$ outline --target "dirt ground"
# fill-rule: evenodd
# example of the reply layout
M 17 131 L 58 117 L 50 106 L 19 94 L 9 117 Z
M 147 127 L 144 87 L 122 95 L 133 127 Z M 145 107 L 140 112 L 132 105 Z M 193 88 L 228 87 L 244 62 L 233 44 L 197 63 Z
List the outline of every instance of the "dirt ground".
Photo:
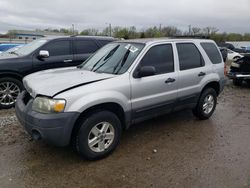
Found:
M 229 81 L 224 91 L 218 101 L 217 110 L 210 120 L 200 121 L 194 118 L 190 110 L 183 111 L 158 118 L 133 126 L 124 133 L 120 144 L 114 153 L 107 158 L 99 161 L 91 162 L 83 160 L 69 148 L 58 148 L 47 145 L 40 141 L 32 141 L 16 120 L 13 108 L 12 110 L 0 110 L 0 187 L 98 187 L 218 187 L 250 187 L 250 86 L 236 87 Z

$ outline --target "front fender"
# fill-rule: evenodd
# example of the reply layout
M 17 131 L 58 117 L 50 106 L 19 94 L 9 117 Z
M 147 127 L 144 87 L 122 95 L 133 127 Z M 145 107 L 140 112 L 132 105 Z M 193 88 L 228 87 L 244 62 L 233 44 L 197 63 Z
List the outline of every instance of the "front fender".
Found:
M 130 99 L 126 97 L 126 96 L 119 92 L 113 91 L 104 91 L 102 92 L 92 93 L 88 95 L 85 95 L 80 98 L 79 98 L 72 103 L 67 105 L 65 111 L 77 111 L 81 113 L 88 109 L 89 108 L 100 104 L 107 103 L 115 103 L 119 105 L 123 108 L 124 112 L 127 112 L 131 110 L 131 104 Z

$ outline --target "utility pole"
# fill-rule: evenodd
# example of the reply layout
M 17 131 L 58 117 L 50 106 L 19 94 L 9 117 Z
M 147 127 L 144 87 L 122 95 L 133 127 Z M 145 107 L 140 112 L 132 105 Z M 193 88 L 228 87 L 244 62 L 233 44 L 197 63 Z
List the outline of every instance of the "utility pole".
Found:
M 191 27 L 193 26 L 189 25 L 189 34 L 191 37 Z
M 111 23 L 109 23 L 109 26 L 110 38 L 112 34 L 112 28 Z
M 160 24 L 159 27 L 160 36 L 162 36 L 161 29 L 162 31 L 162 24 Z
M 74 25 L 74 24 L 72 24 L 72 28 L 73 36 L 75 32 Z

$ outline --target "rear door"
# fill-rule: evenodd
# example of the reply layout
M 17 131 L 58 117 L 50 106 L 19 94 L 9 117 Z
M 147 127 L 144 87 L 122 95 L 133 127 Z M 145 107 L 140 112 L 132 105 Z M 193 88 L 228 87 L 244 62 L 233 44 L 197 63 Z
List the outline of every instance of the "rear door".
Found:
M 57 68 L 64 67 L 73 66 L 72 61 L 73 63 L 73 56 L 71 39 L 70 38 L 68 39 L 61 39 L 53 40 L 49 42 L 42 47 L 34 54 L 33 59 L 33 66 L 35 70 L 36 71 L 49 69 L 53 68 Z M 38 55 L 40 50 L 45 50 L 49 52 L 49 57 L 47 58 L 39 58 Z
M 95 40 L 91 39 L 86 39 L 74 38 L 73 42 L 74 56 L 74 65 L 78 65 L 82 63 L 88 58 L 101 47 L 97 44 Z
M 176 42 L 176 47 L 178 56 L 179 66 L 179 76 L 178 95 L 178 99 L 179 105 L 194 104 L 196 103 L 198 98 L 201 91 L 201 80 L 212 71 L 209 68 L 205 66 L 205 62 L 201 53 L 198 47 L 195 43 L 187 42 L 178 42 L 177 44 Z
M 177 88 L 178 78 L 175 69 L 174 56 L 172 44 L 168 43 L 169 44 L 164 44 L 152 46 L 146 53 L 135 70 L 134 73 L 141 67 L 146 66 L 153 66 L 156 70 L 156 74 L 148 77 L 137 78 L 132 74 L 130 79 L 132 92 L 132 116 L 134 120 L 149 118 L 153 116 L 171 111 L 176 100 L 177 94 Z M 171 82 L 168 80 L 172 80 Z

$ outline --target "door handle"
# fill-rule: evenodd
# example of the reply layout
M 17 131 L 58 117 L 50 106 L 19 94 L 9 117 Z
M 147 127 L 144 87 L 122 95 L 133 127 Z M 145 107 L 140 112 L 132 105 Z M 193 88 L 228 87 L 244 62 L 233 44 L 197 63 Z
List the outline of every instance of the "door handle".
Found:
M 169 78 L 164 82 L 167 83 L 172 83 L 176 81 L 174 78 Z
M 207 74 L 205 72 L 201 72 L 197 75 L 200 77 L 205 76 Z
M 65 63 L 72 62 L 72 60 L 68 59 L 67 59 L 63 61 Z

